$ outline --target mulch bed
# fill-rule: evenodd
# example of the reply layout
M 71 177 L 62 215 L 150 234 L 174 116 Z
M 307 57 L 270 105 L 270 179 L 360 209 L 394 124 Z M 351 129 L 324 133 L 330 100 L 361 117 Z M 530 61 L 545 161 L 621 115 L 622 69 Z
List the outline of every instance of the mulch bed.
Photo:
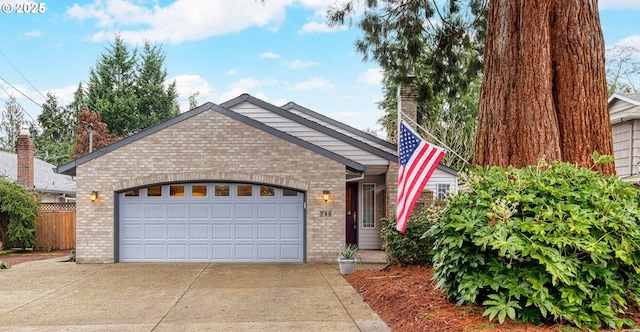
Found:
M 70 250 L 54 250 L 49 252 L 41 251 L 13 251 L 1 254 L 0 255 L 0 261 L 7 263 L 11 266 L 26 262 L 40 260 L 48 259 L 58 257 L 66 257 L 70 256 L 71 252 Z
M 560 324 L 539 326 L 529 323 L 523 323 L 511 321 L 507 318 L 503 325 L 498 324 L 497 317 L 491 323 L 487 316 L 481 316 L 486 308 L 479 306 L 457 306 L 447 300 L 444 292 L 435 288 L 435 282 L 431 280 L 433 272 L 431 268 L 422 266 L 409 266 L 405 267 L 391 266 L 384 270 L 358 270 L 351 274 L 343 277 L 356 289 L 375 312 L 385 321 L 392 331 L 402 332 L 425 331 L 436 332 L 445 331 L 449 332 L 472 331 L 545 331 L 576 332 L 580 330 L 572 326 Z M 636 314 L 631 317 L 640 327 L 640 314 Z

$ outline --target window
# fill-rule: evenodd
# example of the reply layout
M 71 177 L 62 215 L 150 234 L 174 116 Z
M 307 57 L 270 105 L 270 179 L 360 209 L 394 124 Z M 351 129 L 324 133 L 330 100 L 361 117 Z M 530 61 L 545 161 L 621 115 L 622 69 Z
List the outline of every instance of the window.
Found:
M 449 196 L 450 184 L 437 184 L 437 189 L 436 198 L 439 199 L 444 199 Z
M 130 190 L 125 192 L 124 195 L 126 197 L 139 197 L 140 195 L 140 190 L 138 189 L 133 189 L 135 190 Z
M 261 185 L 260 188 L 260 196 L 263 197 L 274 197 L 275 195 L 275 188 L 270 186 Z
M 230 186 L 228 185 L 215 185 L 214 195 L 217 197 L 229 197 L 230 195 Z
M 251 185 L 237 185 L 237 196 L 240 197 L 249 197 L 253 196 L 253 191 L 252 193 L 253 186 Z
M 183 185 L 171 185 L 170 188 L 170 196 L 173 197 L 184 197 L 185 189 Z
M 191 196 L 194 197 L 206 197 L 207 195 L 207 186 L 205 185 L 194 185 L 193 184 L 191 192 L 192 190 Z
M 282 189 L 282 196 L 285 197 L 296 197 L 298 196 L 298 192 L 293 190 L 287 189 Z
M 150 197 L 158 197 L 162 196 L 162 186 L 153 186 L 147 188 L 147 196 Z
M 375 228 L 375 184 L 362 184 L 362 228 Z

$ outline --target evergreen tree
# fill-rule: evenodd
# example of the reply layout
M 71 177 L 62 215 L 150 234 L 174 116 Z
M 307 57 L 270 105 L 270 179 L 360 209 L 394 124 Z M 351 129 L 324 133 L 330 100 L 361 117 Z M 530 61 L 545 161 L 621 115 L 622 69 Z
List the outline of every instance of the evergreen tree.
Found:
M 73 151 L 73 146 L 75 142 L 75 134 L 73 128 L 75 127 L 76 117 L 72 108 L 68 107 L 67 108 L 59 107 L 57 97 L 51 93 L 47 93 L 47 101 L 42 106 L 42 111 L 37 119 L 42 131 L 38 134 L 34 135 L 35 139 L 36 155 L 39 158 L 55 165 L 60 165 L 70 161 Z
M 96 64 L 89 74 L 89 82 L 85 91 L 80 84 L 76 94 L 73 108 L 77 109 L 79 105 L 87 105 L 89 109 L 101 112 L 103 120 L 109 127 L 113 133 L 119 136 L 125 136 L 135 133 L 180 114 L 177 102 L 177 94 L 175 81 L 165 86 L 167 72 L 164 66 L 165 55 L 159 45 L 145 41 L 141 54 L 137 49 L 130 49 L 125 43 L 120 36 L 116 35 L 114 43 L 101 55 Z
M 138 110 L 140 117 L 140 130 L 154 125 L 179 114 L 179 106 L 176 100 L 178 96 L 176 89 L 176 82 L 172 82 L 165 87 L 164 83 L 167 77 L 167 72 L 163 65 L 165 57 L 160 47 L 156 44 L 152 44 L 148 41 L 145 41 L 140 61 L 138 67 L 135 88 L 136 95 L 138 98 Z
M 0 122 L 0 131 L 3 135 L 0 138 L 0 148 L 5 151 L 16 153 L 17 146 L 16 145 L 22 127 L 27 124 L 24 117 L 21 107 L 14 96 L 11 94 L 5 104 L 5 108 L 2 110 Z
M 357 50 L 364 55 L 364 59 L 376 61 L 384 71 L 383 92 L 385 97 L 378 107 L 386 113 L 378 122 L 386 129 L 389 141 L 396 142 L 397 125 L 397 90 L 400 85 L 409 83 L 408 76 L 418 90 L 418 105 L 417 123 L 466 160 L 472 160 L 482 68 L 482 55 L 485 35 L 486 1 L 478 0 L 467 1 L 465 7 L 459 0 L 444 3 L 394 0 L 367 2 L 362 20 L 358 24 L 363 32 L 363 37 L 355 42 Z M 345 2 L 342 7 L 333 7 L 328 11 L 333 24 L 343 24 L 359 0 Z M 466 166 L 466 162 L 455 154 L 448 152 L 441 163 L 459 170 Z
M 120 37 L 116 35 L 114 42 L 105 53 L 101 55 L 95 67 L 90 70 L 89 77 L 89 82 L 86 95 L 86 105 L 89 109 L 101 112 L 105 123 L 109 124 L 113 131 L 119 135 L 128 135 L 139 131 L 141 126 L 141 119 L 138 110 L 138 100 L 135 87 L 136 75 L 136 50 L 131 51 Z

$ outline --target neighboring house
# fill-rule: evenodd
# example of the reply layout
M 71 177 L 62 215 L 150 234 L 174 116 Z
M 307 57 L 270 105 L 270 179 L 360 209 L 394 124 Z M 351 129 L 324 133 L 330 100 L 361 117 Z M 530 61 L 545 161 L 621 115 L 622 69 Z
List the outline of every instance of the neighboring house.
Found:
M 60 173 L 77 176 L 78 186 L 76 245 L 77 262 L 107 263 L 120 262 L 335 262 L 337 249 L 348 243 L 357 243 L 362 249 L 381 249 L 381 218 L 395 214 L 398 170 L 395 145 L 292 103 L 279 107 L 245 94 L 219 105 L 208 103 L 57 168 Z M 446 190 L 457 191 L 457 172 L 440 165 L 425 188 L 444 194 Z M 88 196 L 95 191 L 98 197 L 93 203 Z
M 75 180 L 72 176 L 54 173 L 55 166 L 37 158 L 34 158 L 34 148 L 33 143 L 28 134 L 22 133 L 18 140 L 18 154 L 0 151 L 0 176 L 4 176 L 8 180 L 22 183 L 27 189 L 39 192 L 42 196 L 42 203 L 62 203 L 75 202 L 75 192 L 76 184 Z
M 640 182 L 640 93 L 616 93 L 609 98 L 608 103 L 611 124 L 612 128 L 616 173 L 623 180 L 635 182 Z

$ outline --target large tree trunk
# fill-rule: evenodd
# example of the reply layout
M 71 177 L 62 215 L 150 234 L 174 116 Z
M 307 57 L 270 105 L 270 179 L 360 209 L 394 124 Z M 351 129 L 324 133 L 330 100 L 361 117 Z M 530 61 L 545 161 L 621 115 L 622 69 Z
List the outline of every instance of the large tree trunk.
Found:
M 489 165 L 521 167 L 538 163 L 539 158 L 566 161 L 588 168 L 593 164 L 589 156 L 596 150 L 601 154 L 613 154 L 611 131 L 608 114 L 604 62 L 604 43 L 600 26 L 596 0 L 491 0 L 487 20 L 487 41 L 485 51 L 485 64 L 474 158 L 474 163 L 482 166 Z M 608 175 L 616 173 L 612 163 L 598 169 Z

